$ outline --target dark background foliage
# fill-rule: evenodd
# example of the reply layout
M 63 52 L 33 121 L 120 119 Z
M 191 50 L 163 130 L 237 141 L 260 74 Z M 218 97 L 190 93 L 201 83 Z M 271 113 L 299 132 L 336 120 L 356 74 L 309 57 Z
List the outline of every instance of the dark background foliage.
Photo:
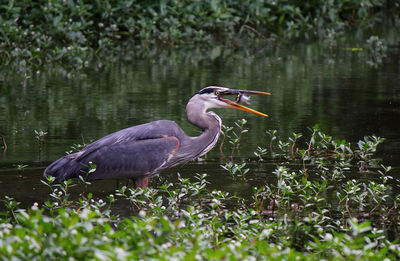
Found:
M 61 62 L 72 63 L 79 68 L 94 55 L 106 52 L 111 53 L 121 46 L 133 46 L 166 45 L 171 46 L 193 44 L 218 44 L 234 46 L 248 45 L 248 39 L 271 43 L 301 39 L 318 39 L 335 38 L 345 31 L 354 27 L 371 28 L 383 23 L 393 26 L 399 25 L 400 11 L 400 3 L 394 0 L 379 0 L 301 1 L 297 0 L 237 1 L 192 1 L 188 0 L 140 1 L 125 0 L 111 1 L 42 0 L 40 1 L 9 1 L 0 5 L 0 56 L 3 64 L 12 63 L 20 67 L 27 65 L 40 65 L 50 62 Z

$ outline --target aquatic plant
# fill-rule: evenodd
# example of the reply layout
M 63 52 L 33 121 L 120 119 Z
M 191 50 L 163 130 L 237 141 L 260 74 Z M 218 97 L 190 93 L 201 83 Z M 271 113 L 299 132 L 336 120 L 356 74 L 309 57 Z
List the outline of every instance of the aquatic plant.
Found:
M 21 163 L 16 165 L 17 167 L 18 172 L 21 176 L 23 170 L 27 167 L 28 167 L 28 165 Z
M 246 163 L 244 161 L 242 164 L 238 164 L 231 161 L 229 163 L 228 161 L 225 165 L 221 165 L 222 168 L 229 172 L 233 179 L 240 178 L 243 180 L 244 180 L 246 175 L 249 171 L 251 169 L 247 168 L 244 167 L 246 167 Z
M 42 130 L 34 130 L 36 140 L 37 139 L 39 143 L 39 156 L 41 155 L 42 147 L 43 147 L 44 139 L 45 137 L 48 133 Z
M 249 131 L 243 127 L 246 125 L 247 121 L 246 119 L 236 120 L 235 124 L 237 128 L 237 131 L 233 130 L 232 132 L 233 136 L 227 136 L 230 138 L 229 142 L 231 145 L 231 154 L 230 156 L 232 160 L 234 155 L 235 150 L 238 151 L 239 151 L 240 147 L 240 142 L 243 134 Z
M 293 40 L 300 39 L 325 38 L 329 39 L 329 49 L 333 48 L 336 36 L 348 28 L 356 26 L 371 27 L 384 21 L 396 25 L 399 19 L 398 15 L 400 7 L 396 1 L 375 0 L 371 1 L 313 1 L 305 3 L 288 2 L 283 0 L 269 1 L 213 1 L 209 2 L 193 1 L 178 1 L 170 0 L 158 2 L 135 2 L 130 0 L 85 2 L 69 0 L 42 1 L 11 1 L 0 5 L 2 27 L 0 31 L 0 58 L 2 66 L 12 64 L 14 68 L 28 76 L 41 70 L 42 66 L 49 63 L 61 63 L 79 70 L 89 66 L 94 57 L 100 58 L 100 65 L 104 57 L 111 58 L 125 49 L 133 49 L 132 46 L 144 46 L 157 45 L 172 46 L 198 43 L 210 45 L 214 44 L 247 46 L 249 39 L 255 42 L 259 40 L 269 45 L 279 39 Z
M 66 151 L 66 154 L 71 154 L 79 151 L 85 147 L 86 146 L 88 145 L 86 144 L 81 144 L 77 143 L 79 144 L 73 144 L 70 148 L 70 150 Z
M 365 136 L 363 140 L 358 141 L 357 148 L 352 148 L 351 144 L 345 140 L 334 139 L 329 135 L 321 131 L 318 125 L 316 125 L 311 128 L 309 128 L 311 133 L 309 138 L 302 134 L 301 133 L 297 134 L 293 132 L 291 137 L 286 140 L 279 139 L 276 130 L 269 130 L 266 132 L 270 137 L 270 156 L 275 157 L 279 157 L 291 160 L 301 159 L 304 167 L 306 163 L 310 162 L 317 165 L 329 162 L 344 165 L 353 163 L 359 167 L 360 171 L 368 171 L 369 167 L 377 168 L 379 161 L 372 156 L 376 153 L 377 148 L 385 139 L 374 135 L 370 136 Z M 275 140 L 277 144 L 273 146 Z
M 17 164 L 17 168 L 20 172 L 21 171 L 25 168 L 29 166 L 24 164 L 20 163 L 22 164 Z
M 227 138 L 230 145 L 230 159 L 233 160 L 234 155 L 235 151 L 239 153 L 240 147 L 240 142 L 243 134 L 248 132 L 248 129 L 244 128 L 247 123 L 247 119 L 239 119 L 241 120 L 236 120 L 233 127 L 223 125 L 221 129 L 222 139 L 220 143 L 220 150 L 222 157 L 223 155 L 223 150 L 225 142 Z
M 42 144 L 44 140 L 44 138 L 48 133 L 44 131 L 41 130 L 37 131 L 39 130 L 34 130 L 35 136 L 36 138 L 39 142 L 40 143 Z
M 233 129 L 233 127 L 231 126 L 222 125 L 221 130 L 222 139 L 220 139 L 220 144 L 219 148 L 221 155 L 224 155 L 223 150 L 226 138 L 229 138 L 230 136 L 230 134 L 229 134 Z
M 267 149 L 263 148 L 259 146 L 258 146 L 256 151 L 254 153 L 255 157 L 256 155 L 260 161 L 263 161 L 263 158 L 266 154 L 267 156 Z
M 337 140 L 321 131 L 318 126 L 314 126 L 308 134 L 289 136 L 289 144 L 282 153 L 286 153 L 273 171 L 274 180 L 258 181 L 259 185 L 252 189 L 250 198 L 245 199 L 222 190 L 210 190 L 206 174 L 196 174 L 190 179 L 179 176 L 176 183 L 165 182 L 158 187 L 142 189 L 135 189 L 124 186 L 105 198 L 98 198 L 91 194 L 72 195 L 70 189 L 74 184 L 69 181 L 52 185 L 52 178 L 42 182 L 50 189 L 49 199 L 43 203 L 34 203 L 30 208 L 22 209 L 19 203 L 7 196 L 3 200 L 3 210 L 0 214 L 0 256 L 5 259 L 98 259 L 107 260 L 148 259 L 253 260 L 262 259 L 359 260 L 384 259 L 395 260 L 400 258 L 399 232 L 400 226 L 400 197 L 392 193 L 400 184 L 390 176 L 391 166 L 377 165 L 372 178 L 365 178 L 364 172 L 357 173 L 359 161 L 372 162 L 376 156 L 376 147 L 384 140 L 373 136 L 358 143 L 355 148 L 345 141 Z M 233 173 L 236 167 L 236 173 L 245 173 L 246 179 L 235 179 L 235 182 L 248 182 L 248 178 L 253 178 L 252 170 L 247 170 L 246 165 L 228 162 L 223 168 Z M 294 163 L 306 160 L 306 176 L 304 169 Z M 280 150 L 278 133 L 273 133 L 278 141 L 272 149 Z M 124 216 L 118 215 L 121 203 L 125 211 Z M 305 145 L 301 153 L 297 149 Z M 356 170 L 350 176 L 350 169 Z

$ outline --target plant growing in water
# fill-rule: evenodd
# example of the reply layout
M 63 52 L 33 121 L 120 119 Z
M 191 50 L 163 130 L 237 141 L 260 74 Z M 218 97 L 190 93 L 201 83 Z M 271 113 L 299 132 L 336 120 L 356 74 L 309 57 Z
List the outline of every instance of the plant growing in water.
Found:
M 258 145 L 256 152 L 255 150 L 254 155 L 258 157 L 259 161 L 263 161 L 263 158 L 266 154 L 267 156 L 267 149 L 263 148 L 259 146 Z
M 244 167 L 246 167 L 246 163 L 244 161 L 242 164 L 238 164 L 231 161 L 229 162 L 228 162 L 224 165 L 220 165 L 222 168 L 229 172 L 229 173 L 234 179 L 239 178 L 243 180 L 245 179 L 246 175 L 249 171 L 251 169 L 247 168 Z
M 256 180 L 260 185 L 250 191 L 251 197 L 244 199 L 238 195 L 232 196 L 228 192 L 210 189 L 206 174 L 196 174 L 193 179 L 179 177 L 176 183 L 164 183 L 159 188 L 132 189 L 125 186 L 105 198 L 97 198 L 92 194 L 73 196 L 70 189 L 74 184 L 67 182 L 52 185 L 52 178 L 42 182 L 50 188 L 50 200 L 43 203 L 34 203 L 30 208 L 24 209 L 12 198 L 6 197 L 2 200 L 4 211 L 0 213 L 0 254 L 5 259 L 21 258 L 64 259 L 152 259 L 253 260 L 267 256 L 271 259 L 375 260 L 396 260 L 400 258 L 399 230 L 400 226 L 400 196 L 391 196 L 400 183 L 389 175 L 392 168 L 383 165 L 377 166 L 377 176 L 370 178 L 348 177 L 348 169 L 357 169 L 358 161 L 372 161 L 376 156 L 376 150 L 370 149 L 379 139 L 368 139 L 373 143 L 352 148 L 349 143 L 336 140 L 314 128 L 311 132 L 311 141 L 303 149 L 297 141 L 292 155 L 290 146 L 273 172 L 273 180 Z M 229 162 L 223 166 L 227 171 L 238 174 L 246 172 L 246 177 L 253 177 L 246 165 Z M 303 169 L 296 164 L 300 159 L 307 162 L 308 179 L 304 176 Z M 127 212 L 122 219 L 118 214 L 121 207 Z
M 235 121 L 235 127 L 228 127 L 223 125 L 222 128 L 222 132 L 223 138 L 220 145 L 220 150 L 222 154 L 223 152 L 223 146 L 226 138 L 230 139 L 229 140 L 229 144 L 231 145 L 230 159 L 233 160 L 233 158 L 235 151 L 239 151 L 240 149 L 240 144 L 241 138 L 244 133 L 248 132 L 248 129 L 243 128 L 246 125 L 247 121 L 246 119 L 242 119 L 240 120 Z
M 231 145 L 231 154 L 230 156 L 232 161 L 235 150 L 238 151 L 239 151 L 241 138 L 244 133 L 248 132 L 248 129 L 245 129 L 244 126 L 246 125 L 247 121 L 246 119 L 236 120 L 235 124 L 237 128 L 237 131 L 232 131 L 233 136 L 231 136 L 229 142 Z
M 39 143 L 39 155 L 41 155 L 41 153 L 42 149 L 45 136 L 49 133 L 46 132 L 41 130 L 38 130 L 40 131 L 34 130 L 35 136 Z

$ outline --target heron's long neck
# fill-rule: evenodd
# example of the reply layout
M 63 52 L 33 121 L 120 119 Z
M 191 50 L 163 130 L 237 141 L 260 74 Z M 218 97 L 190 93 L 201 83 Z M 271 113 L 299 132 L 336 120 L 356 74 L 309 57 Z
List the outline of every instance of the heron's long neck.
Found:
M 203 133 L 199 136 L 194 138 L 197 144 L 201 144 L 203 148 L 201 155 L 205 154 L 208 151 L 215 145 L 218 139 L 220 132 L 222 123 L 220 118 L 214 113 L 210 112 L 207 113 L 204 103 L 192 102 L 190 100 L 186 108 L 187 116 L 190 123 L 203 130 Z

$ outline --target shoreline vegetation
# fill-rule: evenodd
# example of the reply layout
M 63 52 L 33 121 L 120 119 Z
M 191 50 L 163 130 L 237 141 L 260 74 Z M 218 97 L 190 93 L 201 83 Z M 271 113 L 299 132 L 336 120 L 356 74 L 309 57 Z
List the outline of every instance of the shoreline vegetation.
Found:
M 270 138 L 266 148 L 257 148 L 255 161 L 261 166 L 263 161 L 271 157 L 276 160 L 276 168 L 268 178 L 252 189 L 250 198 L 243 198 L 224 191 L 208 189 L 207 173 L 194 174 L 190 179 L 179 176 L 175 184 L 165 181 L 153 188 L 135 189 L 123 186 L 105 198 L 99 198 L 87 191 L 91 185 L 83 179 L 76 181 L 69 180 L 59 184 L 52 184 L 54 177 L 41 182 L 49 188 L 49 198 L 44 202 L 38 202 L 25 209 L 20 207 L 18 202 L 7 196 L 2 201 L 4 211 L 0 213 L 0 258 L 7 260 L 11 259 L 38 260 L 207 260 L 398 260 L 400 256 L 399 232 L 400 226 L 400 210 L 399 181 L 390 175 L 391 167 L 382 165 L 376 155 L 377 148 L 385 139 L 374 136 L 366 137 L 355 145 L 343 140 L 337 140 L 323 132 L 316 125 L 306 134 L 294 133 L 286 140 L 281 140 L 275 130 L 266 131 Z M 221 175 L 230 175 L 235 182 L 244 183 L 252 174 L 245 162 L 229 162 L 221 168 Z M 226 146 L 236 148 L 236 144 L 229 142 Z M 226 139 L 232 141 L 235 137 L 231 136 Z
M 21 72 L 34 71 L 48 64 L 58 64 L 67 65 L 78 70 L 88 66 L 94 58 L 107 57 L 122 53 L 127 49 L 143 50 L 149 48 L 174 48 L 193 45 L 215 46 L 220 45 L 232 48 L 245 48 L 257 46 L 273 46 L 305 40 L 319 40 L 327 43 L 327 51 L 336 48 L 336 42 L 347 31 L 359 28 L 366 30 L 385 25 L 398 28 L 400 23 L 400 3 L 394 0 L 338 1 L 291 1 L 279 0 L 257 1 L 193 1 L 189 0 L 177 1 L 160 1 L 156 2 L 124 0 L 118 1 L 75 1 L 71 0 L 33 1 L 11 1 L 0 5 L 0 48 L 1 66 L 12 66 Z

